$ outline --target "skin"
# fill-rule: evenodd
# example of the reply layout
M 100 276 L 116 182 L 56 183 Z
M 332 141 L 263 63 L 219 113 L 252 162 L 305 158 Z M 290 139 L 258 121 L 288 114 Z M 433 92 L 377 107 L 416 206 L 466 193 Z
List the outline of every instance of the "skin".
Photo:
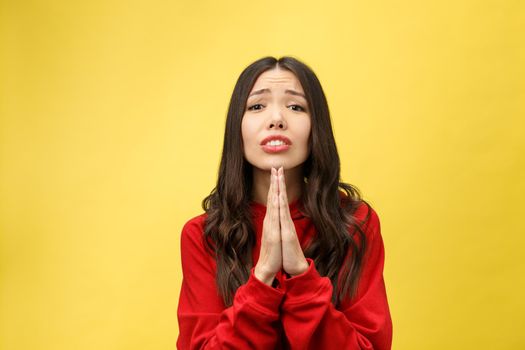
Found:
M 304 97 L 286 93 L 285 90 L 289 89 L 304 95 L 304 91 L 299 81 L 292 72 L 281 69 L 274 69 L 262 73 L 256 81 L 249 95 L 262 89 L 270 89 L 270 93 L 256 94 L 248 97 L 245 112 L 242 119 L 241 125 L 244 153 L 245 158 L 253 167 L 253 177 L 254 191 L 252 195 L 253 200 L 262 204 L 266 204 L 270 183 L 270 171 L 272 167 L 277 169 L 282 166 L 284 167 L 287 186 L 288 201 L 292 202 L 301 194 L 301 185 L 303 181 L 303 164 L 310 152 L 309 145 L 309 140 L 311 128 L 311 119 L 307 101 Z M 293 143 L 287 151 L 274 154 L 268 154 L 263 151 L 260 144 L 265 137 L 276 134 L 284 135 L 289 138 Z
M 282 270 L 292 276 L 304 273 L 308 265 L 301 247 L 289 209 L 289 203 L 300 196 L 303 182 L 303 165 L 309 154 L 309 140 L 311 129 L 311 121 L 306 99 L 285 91 L 290 90 L 305 95 L 300 82 L 292 72 L 277 68 L 264 72 L 259 76 L 250 93 L 269 88 L 270 92 L 249 96 L 241 125 L 245 159 L 253 166 L 253 200 L 266 205 L 267 209 L 263 224 L 260 255 L 254 271 L 255 277 L 264 283 L 271 285 L 277 273 Z M 285 135 L 293 142 L 288 150 L 274 154 L 264 152 L 260 144 L 265 137 L 276 134 Z

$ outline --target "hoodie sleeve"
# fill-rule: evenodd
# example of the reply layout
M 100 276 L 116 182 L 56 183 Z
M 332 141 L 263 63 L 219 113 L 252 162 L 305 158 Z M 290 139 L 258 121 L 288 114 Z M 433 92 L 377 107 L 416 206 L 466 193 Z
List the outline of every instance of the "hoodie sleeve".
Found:
M 186 350 L 207 349 L 273 349 L 280 338 L 279 310 L 284 294 L 281 289 L 271 287 L 258 280 L 255 276 L 252 269 L 248 281 L 237 290 L 231 307 L 225 308 L 222 298 L 218 294 L 215 279 L 215 261 L 205 249 L 202 237 L 202 218 L 199 220 L 193 219 L 187 222 L 183 228 L 181 235 L 181 254 L 183 278 L 179 299 L 177 314 L 179 326 L 179 335 L 177 341 L 177 348 Z
M 282 324 L 291 349 L 298 349 L 385 350 L 391 349 L 392 335 L 392 324 L 383 276 L 384 256 L 384 246 L 380 231 L 379 220 L 376 213 L 372 210 L 370 223 L 365 231 L 368 239 L 367 255 L 365 257 L 362 276 L 360 280 L 356 297 L 351 300 L 343 300 L 342 310 L 335 309 L 331 301 L 333 287 L 328 277 L 321 277 L 316 269 L 312 259 L 308 259 L 309 267 L 304 273 L 284 280 L 283 282 L 286 293 L 282 306 Z

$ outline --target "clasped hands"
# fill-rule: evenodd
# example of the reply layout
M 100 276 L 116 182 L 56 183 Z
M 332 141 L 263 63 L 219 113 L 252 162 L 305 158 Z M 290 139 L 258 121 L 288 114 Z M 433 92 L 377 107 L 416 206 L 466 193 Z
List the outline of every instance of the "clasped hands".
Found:
M 308 265 L 296 233 L 295 227 L 290 214 L 284 177 L 284 171 L 282 167 L 277 170 L 272 166 L 270 186 L 267 199 L 267 208 L 265 217 L 263 223 L 260 254 L 259 259 L 254 270 L 255 277 L 267 285 L 272 285 L 275 275 L 281 270 L 293 276 L 303 273 L 307 270 Z

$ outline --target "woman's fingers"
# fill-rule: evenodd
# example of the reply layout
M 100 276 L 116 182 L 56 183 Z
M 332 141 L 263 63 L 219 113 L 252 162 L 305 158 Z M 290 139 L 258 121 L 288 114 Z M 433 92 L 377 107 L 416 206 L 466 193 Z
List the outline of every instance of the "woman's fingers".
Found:
M 282 267 L 281 232 L 280 234 L 279 211 L 278 182 L 276 169 L 272 168 L 270 179 L 270 184 L 267 201 L 267 209 L 263 224 L 260 253 L 258 261 L 255 270 L 256 277 L 265 283 L 270 285 L 275 275 Z
M 298 241 L 297 236 L 295 232 L 295 228 L 291 217 L 287 195 L 286 188 L 284 173 L 284 169 L 281 167 L 278 171 L 279 198 L 279 218 L 281 230 L 281 235 L 282 241 L 292 241 L 297 240 L 297 244 L 299 244 Z
M 271 207 L 270 217 L 274 226 L 274 227 L 279 228 L 279 205 L 278 182 L 277 171 L 276 169 L 272 167 L 271 186 L 270 191 L 272 195 L 272 199 L 270 207 Z
M 287 198 L 286 186 L 284 178 L 284 171 L 282 167 L 278 169 L 277 174 L 278 181 L 277 181 L 279 188 L 279 217 L 281 229 L 282 236 L 289 235 L 289 225 L 291 224 L 293 225 L 289 211 L 288 199 Z M 286 239 L 290 239 L 287 236 Z M 285 237 L 282 238 L 285 239 Z
M 279 197 L 279 206 L 280 208 L 279 213 L 281 224 L 291 221 L 291 216 L 289 211 L 289 207 L 287 195 L 286 186 L 284 178 L 284 170 L 282 166 L 278 171 L 278 175 Z
M 279 210 L 280 216 L 281 238 L 282 244 L 282 259 L 283 269 L 289 274 L 293 276 L 303 273 L 307 269 L 308 265 L 301 247 L 289 209 L 284 175 L 284 171 L 281 167 L 278 172 L 279 176 L 278 186 L 279 184 L 279 198 L 280 206 Z
M 273 194 L 274 180 L 273 182 L 274 173 L 275 169 L 273 167 L 271 168 L 270 183 L 269 190 L 267 196 L 267 211 L 269 210 L 272 202 Z
M 277 170 L 272 167 L 271 172 L 270 183 L 270 187 L 268 193 L 267 209 L 266 218 L 268 222 L 269 227 L 267 227 L 271 230 L 272 234 L 275 234 L 275 230 L 279 228 L 279 210 L 278 191 L 277 174 Z

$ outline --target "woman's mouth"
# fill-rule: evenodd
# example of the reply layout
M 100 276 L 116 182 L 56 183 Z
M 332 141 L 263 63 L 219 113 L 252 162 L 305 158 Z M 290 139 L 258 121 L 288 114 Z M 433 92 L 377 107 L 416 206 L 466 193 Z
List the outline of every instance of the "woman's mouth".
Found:
M 289 149 L 290 147 L 291 146 L 284 141 L 280 139 L 274 139 L 269 141 L 264 144 L 262 144 L 262 148 L 264 152 L 269 153 L 276 153 L 285 151 Z
M 292 143 L 290 139 L 283 135 L 275 134 L 267 137 L 262 140 L 260 144 L 264 152 L 272 154 L 272 153 L 276 153 L 283 152 L 289 149 Z

